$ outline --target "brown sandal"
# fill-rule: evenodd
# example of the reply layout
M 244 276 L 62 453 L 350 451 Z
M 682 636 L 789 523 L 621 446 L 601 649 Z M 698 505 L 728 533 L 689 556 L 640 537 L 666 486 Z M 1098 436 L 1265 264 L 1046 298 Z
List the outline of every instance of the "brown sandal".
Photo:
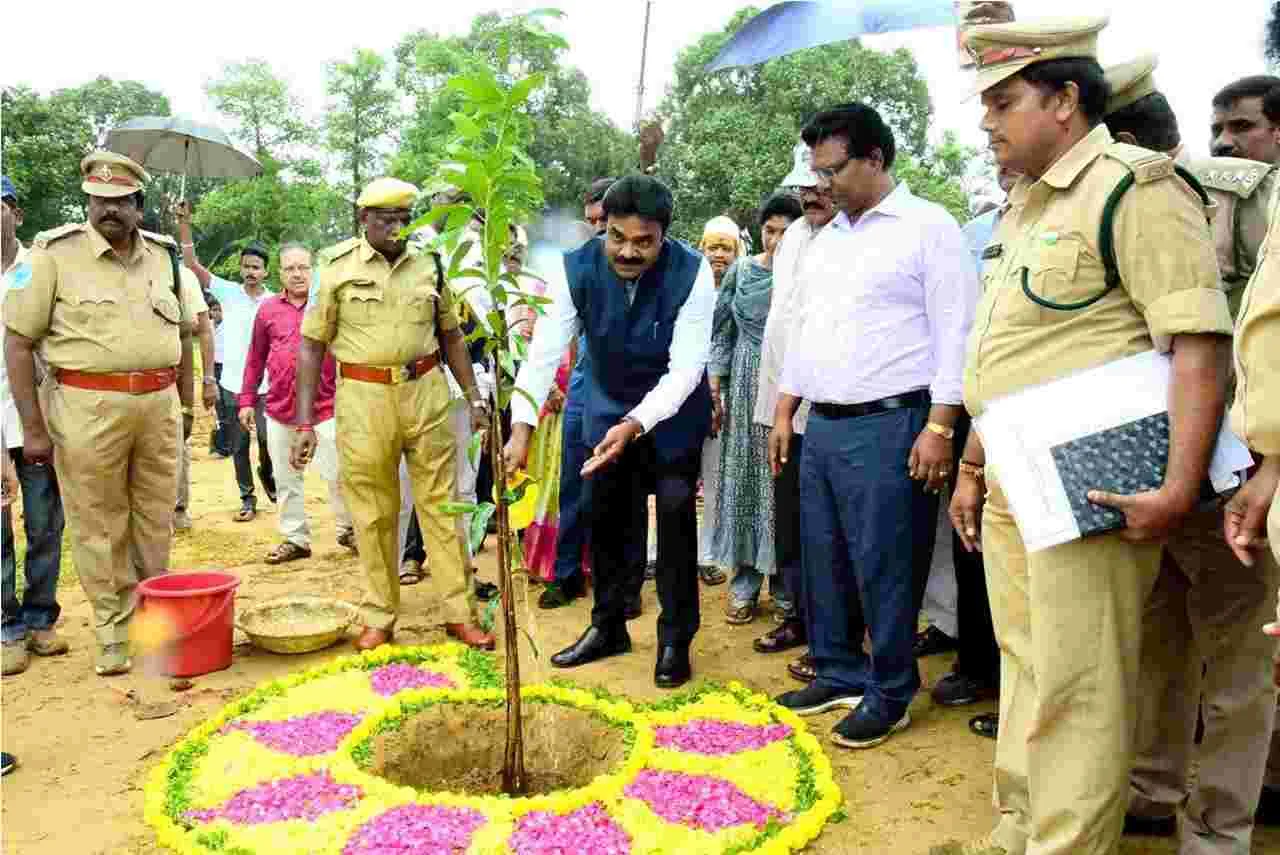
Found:
M 717 586 L 727 582 L 727 576 L 720 568 L 713 565 L 698 565 L 698 572 L 703 583 L 709 586 Z
M 312 550 L 287 541 L 278 545 L 266 556 L 265 563 L 274 565 L 304 558 L 309 558 L 312 554 Z
M 249 506 L 243 506 L 233 517 L 233 521 L 243 523 L 253 521 L 256 517 L 256 508 Z
M 816 666 L 811 655 L 807 653 L 787 666 L 788 673 L 794 678 L 802 682 L 812 682 L 816 677 Z

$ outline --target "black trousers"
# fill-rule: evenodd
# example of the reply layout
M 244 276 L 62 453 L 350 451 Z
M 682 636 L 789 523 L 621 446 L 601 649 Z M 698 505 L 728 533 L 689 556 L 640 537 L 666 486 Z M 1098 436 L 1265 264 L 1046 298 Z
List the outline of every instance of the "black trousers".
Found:
M 235 472 L 242 503 L 257 507 L 250 452 L 250 437 L 240 424 L 238 416 L 237 396 L 220 387 L 220 394 L 234 415 L 228 425 L 228 438 L 232 449 Z M 274 496 L 276 490 L 273 468 L 268 448 L 264 397 L 259 395 L 255 409 L 255 431 L 257 440 L 259 461 L 258 476 L 265 490 Z
M 994 632 L 982 553 L 966 551 L 958 535 L 952 531 L 953 561 L 957 583 L 957 619 L 959 638 L 955 672 L 992 686 L 999 683 L 999 651 Z M 968 414 L 962 414 L 956 424 L 955 451 L 952 472 L 958 474 L 959 464 L 971 425 Z M 956 484 L 953 473 L 952 488 Z
M 233 407 L 229 413 L 225 394 L 219 384 L 215 407 L 216 425 L 211 436 L 210 451 L 219 453 L 226 457 L 231 457 L 233 451 L 229 439 L 229 422 L 237 418 Z M 215 379 L 220 381 L 222 370 L 222 363 L 215 363 L 214 369 Z
M 626 599 L 636 590 L 636 567 L 628 561 L 629 543 L 634 541 L 635 497 L 652 493 L 656 494 L 658 555 L 656 582 L 661 611 L 658 621 L 658 642 L 662 646 L 688 647 L 700 624 L 697 558 L 696 484 L 701 460 L 697 448 L 676 462 L 660 463 L 650 436 L 634 439 L 617 462 L 587 479 L 585 499 L 590 521 L 591 552 L 595 585 L 592 624 L 605 633 L 624 632 Z
M 803 622 L 803 601 L 801 595 L 801 534 L 800 529 L 801 513 L 799 472 L 801 455 L 803 451 L 803 434 L 793 434 L 788 452 L 788 458 L 779 475 L 774 479 L 775 519 L 774 529 L 775 545 L 775 561 L 783 588 L 791 602 L 795 603 L 797 619 Z

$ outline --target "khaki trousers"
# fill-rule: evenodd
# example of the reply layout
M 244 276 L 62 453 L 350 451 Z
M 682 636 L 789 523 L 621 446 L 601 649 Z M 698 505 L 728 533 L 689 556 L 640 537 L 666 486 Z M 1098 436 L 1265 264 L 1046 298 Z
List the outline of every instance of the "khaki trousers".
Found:
M 1280 791 L 1280 699 L 1278 699 L 1276 720 L 1277 724 L 1273 732 L 1264 783 L 1267 788 Z M 1268 536 L 1273 556 L 1280 563 L 1280 491 L 1274 498 L 1268 517 Z M 1280 607 L 1273 620 L 1280 622 Z
M 304 483 L 305 470 L 294 469 L 290 462 L 291 447 L 295 432 L 293 428 L 278 422 L 267 416 L 266 421 L 268 449 L 277 490 L 277 505 L 279 517 L 279 530 L 284 540 L 303 548 L 311 548 L 310 528 L 305 506 Z M 312 465 L 326 483 L 338 537 L 352 530 L 352 521 L 341 492 L 337 455 L 335 419 L 330 419 L 313 426 L 318 440 Z
M 1156 580 L 1161 552 L 1159 545 L 1132 545 L 1113 533 L 1076 541 L 1028 555 L 997 480 L 989 474 L 989 491 L 982 522 L 985 566 L 996 636 L 1001 652 L 1000 724 L 995 763 L 994 803 L 1002 816 L 992 838 L 1012 855 L 1111 855 L 1119 844 L 1127 800 L 1136 713 L 1143 606 Z
M 177 495 L 175 509 L 180 508 L 189 510 L 190 490 L 190 475 L 191 453 L 188 443 L 182 435 L 182 426 L 180 418 L 177 431 L 178 453 L 178 472 Z
M 134 608 L 134 589 L 139 581 L 166 572 L 170 553 L 172 516 L 177 495 L 178 456 L 174 441 L 180 429 L 180 409 L 176 387 L 142 395 L 84 390 L 58 384 L 50 378 L 42 389 L 42 402 L 54 448 L 54 463 L 62 490 L 63 505 L 72 540 L 72 552 L 80 582 L 93 611 L 95 634 L 100 645 L 128 642 L 128 623 Z
M 1275 614 L 1280 567 L 1268 550 L 1258 552 L 1254 567 L 1246 567 L 1234 556 L 1223 536 L 1221 507 L 1195 513 L 1167 546 L 1155 590 L 1145 606 L 1137 732 L 1129 812 L 1148 818 L 1172 816 L 1184 805 L 1180 852 L 1184 855 L 1248 853 L 1276 706 L 1271 666 L 1278 642 L 1259 631 Z M 1200 709 L 1205 723 L 1202 744 L 1193 743 Z M 1190 780 L 1193 762 L 1196 769 L 1194 786 Z
M 433 370 L 425 376 L 405 383 L 387 385 L 339 379 L 336 402 L 337 443 L 342 491 L 350 513 L 369 587 L 361 607 L 366 626 L 390 631 L 395 625 L 400 607 L 398 517 L 400 502 L 399 464 L 403 454 L 409 474 L 431 573 L 425 580 L 442 611 L 442 623 L 467 623 L 475 620 L 475 609 L 468 577 L 466 548 L 456 518 L 445 514 L 440 504 L 456 500 L 455 463 L 455 439 L 450 424 L 450 395 L 442 370 Z

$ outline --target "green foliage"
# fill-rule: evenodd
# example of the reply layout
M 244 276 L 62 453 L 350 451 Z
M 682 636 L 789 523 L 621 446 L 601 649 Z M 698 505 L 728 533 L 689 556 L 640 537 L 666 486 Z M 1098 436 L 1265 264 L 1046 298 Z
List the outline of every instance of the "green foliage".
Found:
M 535 165 L 547 207 L 573 211 L 576 217 L 585 188 L 596 178 L 623 173 L 636 161 L 636 140 L 590 106 L 590 85 L 581 70 L 563 65 L 565 43 L 533 22 L 529 29 L 511 34 L 507 20 L 492 12 L 475 17 L 467 36 L 443 38 L 422 29 L 405 37 L 396 48 L 396 84 L 415 99 L 414 111 L 404 130 L 390 171 L 405 179 L 422 185 L 435 175 L 441 163 L 453 160 L 446 150 L 454 135 L 467 128 L 465 118 L 460 129 L 455 120 L 465 93 L 448 87 L 448 81 L 491 68 L 494 79 L 509 84 L 519 76 L 528 81 L 541 74 L 541 82 L 511 119 L 530 125 L 525 152 Z
M 924 155 L 919 157 L 903 154 L 896 158 L 893 170 L 896 177 L 907 184 L 914 194 L 943 205 L 961 224 L 969 219 L 968 197 L 962 182 L 971 171 L 985 166 L 977 149 L 960 144 L 953 133 L 947 131 L 940 144 L 928 147 Z
M 300 146 L 318 143 L 319 135 L 303 115 L 301 103 L 264 59 L 249 59 L 224 65 L 220 76 L 206 83 L 205 92 L 217 110 L 235 122 L 231 135 L 249 148 L 261 162 L 287 160 L 287 153 Z
M 398 126 L 398 95 L 386 78 L 386 62 L 376 52 L 365 49 L 357 49 L 351 62 L 331 62 L 327 68 L 326 92 L 330 99 L 325 124 L 326 141 L 345 175 L 350 177 L 349 192 L 353 199 L 368 178 L 374 175 L 382 160 L 384 139 Z M 354 201 L 351 207 L 353 233 L 358 233 L 359 228 Z
M 18 231 L 19 239 L 28 240 L 38 232 L 85 218 L 86 212 L 79 169 L 81 159 L 104 141 L 108 129 L 123 120 L 142 115 L 169 115 L 170 107 L 166 97 L 134 81 L 117 81 L 101 76 L 81 86 L 58 90 L 45 97 L 25 86 L 7 86 L 0 90 L 0 143 L 4 171 L 16 184 L 26 219 Z
M 753 225 L 758 204 L 775 189 L 792 165 L 791 153 L 805 120 L 817 111 L 840 102 L 865 101 L 877 108 L 894 131 L 901 164 L 898 175 L 907 178 L 914 192 L 952 208 L 963 193 L 946 164 L 938 168 L 926 134 L 932 110 L 925 81 L 911 53 L 903 48 L 889 53 L 867 49 L 855 41 L 816 47 L 755 66 L 708 73 L 703 69 L 730 37 L 759 11 L 749 6 L 736 13 L 722 31 L 705 35 L 677 57 L 673 79 L 659 110 L 669 130 L 658 159 L 658 172 L 669 181 L 676 196 L 676 218 L 672 231 L 677 236 L 696 240 L 705 221 L 724 212 L 744 226 Z

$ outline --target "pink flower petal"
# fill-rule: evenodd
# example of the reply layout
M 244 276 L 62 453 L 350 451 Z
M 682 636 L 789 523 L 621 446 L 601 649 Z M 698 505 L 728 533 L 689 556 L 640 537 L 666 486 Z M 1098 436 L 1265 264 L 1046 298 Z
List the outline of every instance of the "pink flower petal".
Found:
M 485 823 L 486 817 L 475 809 L 438 806 L 406 805 L 389 810 L 370 820 L 356 830 L 343 850 L 343 855 L 458 855 L 468 849 L 473 833 Z
M 349 808 L 363 795 L 359 787 L 340 784 L 325 771 L 268 782 L 241 791 L 219 808 L 186 812 L 186 817 L 197 822 L 208 822 L 218 819 L 225 819 L 235 824 L 254 825 L 300 819 L 315 819 L 322 815 Z
M 563 815 L 540 811 L 531 812 L 522 816 L 507 844 L 516 855 L 572 855 L 576 853 L 591 853 L 595 855 L 627 855 L 630 851 L 630 837 L 609 815 L 599 803 L 593 803 L 570 814 Z
M 406 689 L 429 688 L 456 688 L 455 682 L 447 676 L 443 674 L 402 663 L 393 663 L 379 668 L 371 672 L 371 682 L 373 691 L 382 696 L 391 696 Z
M 781 724 L 754 726 L 736 722 L 713 719 L 696 719 L 682 725 L 660 726 L 655 729 L 655 744 L 659 747 L 706 755 L 726 755 L 763 748 L 775 742 L 789 738 L 793 732 L 789 726 Z
M 753 799 L 729 781 L 712 777 L 645 769 L 626 787 L 625 795 L 645 801 L 654 812 L 669 822 L 681 824 L 715 833 L 724 828 L 749 823 L 762 828 L 772 819 L 786 821 L 786 816 L 773 808 Z
M 322 712 L 282 720 L 268 721 L 233 721 L 225 727 L 224 731 L 241 731 L 249 733 L 254 739 L 268 748 L 295 756 L 310 756 L 334 751 L 340 743 L 361 720 L 361 715 L 333 712 Z

